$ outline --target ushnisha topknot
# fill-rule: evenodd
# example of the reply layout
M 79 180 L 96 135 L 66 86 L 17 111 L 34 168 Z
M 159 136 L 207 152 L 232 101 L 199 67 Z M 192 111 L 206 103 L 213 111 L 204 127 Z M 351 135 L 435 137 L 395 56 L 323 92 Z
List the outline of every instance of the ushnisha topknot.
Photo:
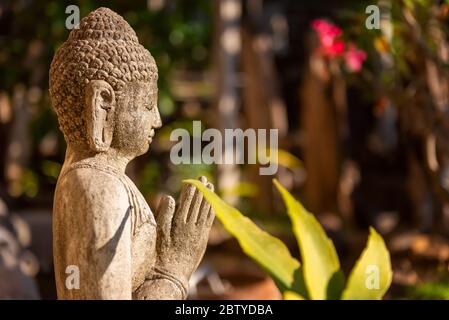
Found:
M 113 11 L 107 8 L 102 7 L 97 9 L 81 20 L 79 29 L 75 29 L 70 33 L 68 41 L 79 40 L 92 40 L 106 38 L 116 40 L 123 40 L 127 42 L 131 42 L 138 43 L 138 39 L 135 32 L 127 22 L 119 15 Z
M 79 28 L 71 31 L 67 40 L 56 52 L 51 64 L 49 82 L 51 101 L 58 117 L 59 125 L 68 143 L 75 147 L 86 145 L 85 124 L 83 114 L 85 101 L 84 97 L 85 87 L 91 80 L 103 80 L 109 83 L 115 91 L 117 100 L 121 98 L 121 92 L 126 89 L 127 84 L 136 81 L 150 82 L 156 84 L 158 76 L 156 63 L 150 53 L 138 41 L 136 34 L 129 24 L 118 14 L 107 8 L 99 8 L 83 18 L 80 22 Z

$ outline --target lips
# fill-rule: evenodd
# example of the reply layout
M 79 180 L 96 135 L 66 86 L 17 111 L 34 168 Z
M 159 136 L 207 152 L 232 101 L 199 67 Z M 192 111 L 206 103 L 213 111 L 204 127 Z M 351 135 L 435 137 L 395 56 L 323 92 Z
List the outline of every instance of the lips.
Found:
M 151 131 L 148 137 L 149 141 L 152 141 L 152 137 L 153 138 L 155 133 L 154 130 L 151 130 Z

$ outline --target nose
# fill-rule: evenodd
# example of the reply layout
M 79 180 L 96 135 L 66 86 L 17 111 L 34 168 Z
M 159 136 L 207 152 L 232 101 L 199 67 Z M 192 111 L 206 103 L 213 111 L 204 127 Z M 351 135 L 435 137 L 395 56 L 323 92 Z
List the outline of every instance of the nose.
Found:
M 162 122 L 160 114 L 158 109 L 157 106 L 154 108 L 153 109 L 154 117 L 153 124 L 153 128 L 160 128 L 162 126 Z

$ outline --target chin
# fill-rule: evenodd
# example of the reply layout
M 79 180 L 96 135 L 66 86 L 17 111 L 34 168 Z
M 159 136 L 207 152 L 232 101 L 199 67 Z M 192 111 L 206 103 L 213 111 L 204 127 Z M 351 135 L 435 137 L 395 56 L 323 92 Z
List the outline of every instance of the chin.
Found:
M 140 150 L 139 155 L 142 155 L 148 152 L 149 150 L 150 143 L 146 143 L 146 145 L 141 147 Z

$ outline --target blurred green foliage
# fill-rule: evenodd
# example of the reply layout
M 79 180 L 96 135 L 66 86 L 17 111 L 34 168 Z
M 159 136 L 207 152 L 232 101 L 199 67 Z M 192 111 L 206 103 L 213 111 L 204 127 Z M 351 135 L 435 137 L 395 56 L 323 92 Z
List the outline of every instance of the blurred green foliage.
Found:
M 407 294 L 406 299 L 419 299 L 442 300 L 449 300 L 449 280 L 436 283 L 435 282 L 423 283 L 416 286 L 412 286 L 407 288 Z
M 169 80 L 178 73 L 187 72 L 203 72 L 209 68 L 209 49 L 211 42 L 212 5 L 210 1 L 194 0 L 176 0 L 154 1 L 150 0 L 126 1 L 121 0 L 103 1 L 95 0 L 71 1 L 15 1 L 7 0 L 0 3 L 0 72 L 0 91 L 8 94 L 11 100 L 18 85 L 25 86 L 28 93 L 28 101 L 31 115 L 29 133 L 32 143 L 30 164 L 25 170 L 20 182 L 21 188 L 15 194 L 24 194 L 30 197 L 35 197 L 46 184 L 51 191 L 64 158 L 65 144 L 62 134 L 58 129 L 57 120 L 51 107 L 48 91 L 48 71 L 55 51 L 67 38 L 70 31 L 64 26 L 68 16 L 65 12 L 67 5 L 79 5 L 81 18 L 98 7 L 107 6 L 124 17 L 137 33 L 139 40 L 154 56 L 159 70 L 159 108 L 165 125 L 176 116 L 177 120 L 183 121 L 177 112 L 183 101 L 176 101 Z M 144 167 L 138 183 L 144 193 L 155 191 L 155 184 L 162 179 L 167 179 L 164 168 L 155 161 L 149 161 Z M 52 135 L 57 137 L 57 149 L 55 154 L 41 154 L 40 146 L 46 138 Z M 174 170 L 173 174 L 186 177 L 181 167 Z M 160 157 L 163 151 L 153 150 L 150 157 Z M 38 92 L 32 102 L 29 98 L 31 89 Z

